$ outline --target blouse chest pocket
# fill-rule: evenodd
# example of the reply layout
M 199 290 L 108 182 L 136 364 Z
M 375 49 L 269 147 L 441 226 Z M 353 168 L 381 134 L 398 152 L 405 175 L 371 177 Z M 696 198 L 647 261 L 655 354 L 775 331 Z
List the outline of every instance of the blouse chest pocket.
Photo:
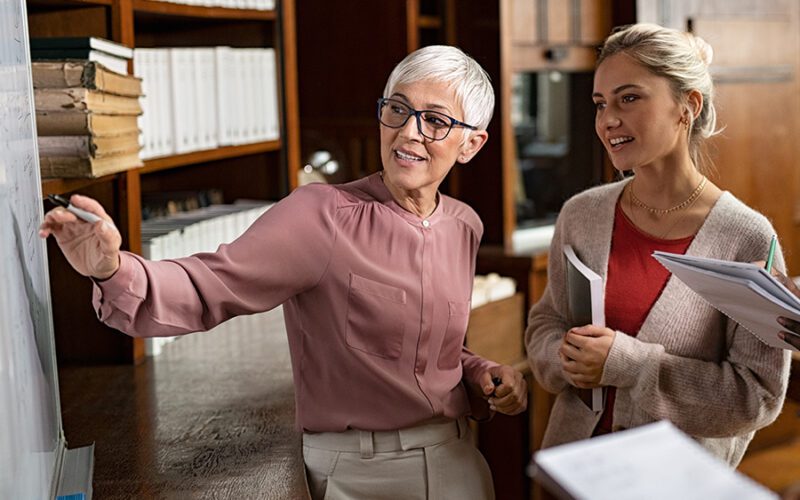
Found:
M 399 288 L 362 277 L 351 272 L 349 289 L 345 336 L 348 346 L 370 354 L 389 359 L 397 359 L 402 351 L 406 311 L 406 292 Z
M 444 335 L 437 365 L 440 370 L 450 370 L 456 368 L 461 361 L 461 354 L 471 309 L 470 305 L 470 301 L 463 302 L 449 301 L 448 304 L 449 313 L 446 330 Z

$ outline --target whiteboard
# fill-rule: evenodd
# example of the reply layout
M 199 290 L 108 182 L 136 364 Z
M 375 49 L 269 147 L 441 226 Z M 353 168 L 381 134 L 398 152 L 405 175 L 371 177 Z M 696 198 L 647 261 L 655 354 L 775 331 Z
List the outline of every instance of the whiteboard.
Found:
M 0 498 L 38 499 L 53 498 L 64 446 L 59 404 L 49 285 L 45 244 L 36 233 L 43 216 L 41 188 L 33 106 L 25 0 L 0 0 Z

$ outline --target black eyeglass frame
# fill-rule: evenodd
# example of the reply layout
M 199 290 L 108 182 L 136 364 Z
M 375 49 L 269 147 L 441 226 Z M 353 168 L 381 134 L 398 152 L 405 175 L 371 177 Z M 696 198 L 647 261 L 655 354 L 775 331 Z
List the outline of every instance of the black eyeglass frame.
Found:
M 432 141 L 438 141 L 446 139 L 454 127 L 461 127 L 473 130 L 478 130 L 478 128 L 456 119 L 450 116 L 435 110 L 416 110 L 406 103 L 400 100 L 382 97 L 377 100 L 377 116 L 379 123 L 389 128 L 398 129 L 404 127 L 407 123 L 408 119 L 413 115 L 415 117 L 419 133 L 424 137 Z M 450 120 L 450 125 L 445 135 L 441 138 L 433 138 L 427 135 L 422 129 L 421 116 L 424 113 L 434 113 Z M 388 103 L 396 103 L 408 108 L 410 112 L 400 125 L 394 126 L 384 123 L 381 119 L 381 114 L 382 108 Z

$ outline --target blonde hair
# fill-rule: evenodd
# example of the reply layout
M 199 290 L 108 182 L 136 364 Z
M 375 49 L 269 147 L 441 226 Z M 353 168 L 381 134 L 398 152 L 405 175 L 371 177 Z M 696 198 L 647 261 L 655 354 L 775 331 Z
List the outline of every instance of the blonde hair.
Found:
M 398 85 L 430 80 L 440 81 L 451 85 L 464 112 L 463 122 L 482 130 L 486 129 L 493 115 L 495 100 L 494 93 L 488 74 L 475 60 L 456 47 L 440 45 L 422 47 L 408 55 L 395 67 L 390 75 L 384 90 L 383 97 L 390 97 Z
M 700 37 L 687 33 L 653 24 L 642 23 L 622 27 L 616 30 L 607 38 L 600 51 L 597 63 L 598 68 L 604 60 L 613 55 L 623 53 L 632 58 L 652 73 L 668 80 L 677 101 L 687 107 L 690 119 L 688 136 L 689 140 L 689 152 L 694 163 L 701 172 L 707 173 L 713 169 L 713 163 L 703 148 L 707 139 L 721 132 L 716 127 L 716 111 L 714 105 L 714 87 L 709 68 L 713 58 L 713 48 Z M 688 107 L 687 96 L 693 90 L 697 90 L 702 96 L 702 108 L 695 119 L 693 110 Z

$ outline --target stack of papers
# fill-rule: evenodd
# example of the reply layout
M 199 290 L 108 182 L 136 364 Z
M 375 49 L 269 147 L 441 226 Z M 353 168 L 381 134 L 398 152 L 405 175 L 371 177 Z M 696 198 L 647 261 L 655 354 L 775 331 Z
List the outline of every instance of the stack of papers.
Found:
M 531 474 L 560 499 L 605 500 L 671 500 L 675 499 L 690 500 L 722 499 L 777 500 L 779 496 L 734 470 L 710 454 L 696 442 L 666 420 L 629 430 L 571 443 L 539 451 L 534 455 Z
M 691 289 L 697 293 L 711 305 L 751 332 L 763 342 L 770 346 L 785 349 L 798 350 L 778 337 L 778 331 L 793 334 L 777 322 L 777 318 L 781 316 L 800 321 L 800 300 L 762 267 L 749 263 L 735 262 L 656 251 L 652 256 L 657 260 Z

